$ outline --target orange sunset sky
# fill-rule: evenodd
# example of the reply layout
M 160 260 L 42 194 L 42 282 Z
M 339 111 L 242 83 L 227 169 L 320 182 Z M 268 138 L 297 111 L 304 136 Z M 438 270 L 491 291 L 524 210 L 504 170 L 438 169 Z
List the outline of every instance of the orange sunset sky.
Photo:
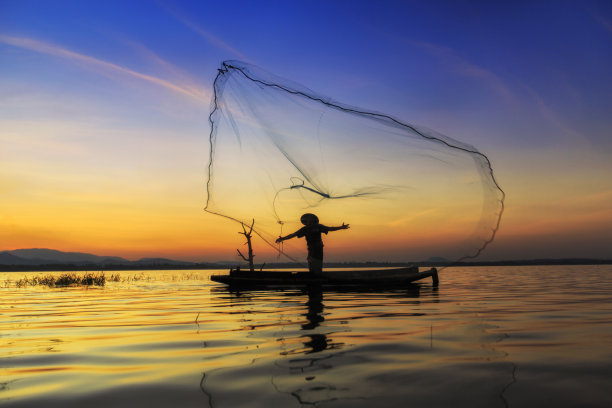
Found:
M 586 257 L 612 259 L 612 7 L 583 7 L 580 2 L 494 5 L 474 10 L 466 3 L 438 9 L 424 5 L 390 4 L 382 11 L 372 3 L 334 3 L 323 9 L 321 4 L 297 3 L 275 5 L 273 14 L 251 4 L 239 13 L 215 4 L 132 3 L 120 12 L 105 3 L 55 7 L 49 2 L 0 2 L 0 251 L 24 248 L 48 248 L 138 259 L 151 256 L 196 261 L 234 260 L 242 241 L 237 224 L 204 212 L 210 105 L 213 81 L 222 60 L 241 59 L 341 101 L 422 125 L 476 147 L 490 158 L 497 180 L 506 193 L 506 209 L 496 239 L 478 259 L 483 260 Z M 430 239 L 427 225 L 414 226 L 405 237 L 390 236 L 372 241 L 369 217 L 345 219 L 341 213 L 334 219 L 321 219 L 328 224 L 351 223 L 351 230 L 326 236 L 327 260 L 403 260 L 392 244 L 399 239 L 431 248 L 445 243 Z M 255 242 L 263 258 L 273 250 Z

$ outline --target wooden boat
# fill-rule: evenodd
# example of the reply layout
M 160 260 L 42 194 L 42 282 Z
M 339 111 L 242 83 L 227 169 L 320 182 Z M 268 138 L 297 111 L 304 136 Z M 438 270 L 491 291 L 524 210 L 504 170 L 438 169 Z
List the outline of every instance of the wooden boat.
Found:
M 324 271 L 322 275 L 315 275 L 309 272 L 281 271 L 245 271 L 238 268 L 230 270 L 228 275 L 213 275 L 209 278 L 213 281 L 236 286 L 307 286 L 312 285 L 335 286 L 374 286 L 399 287 L 428 277 L 432 278 L 433 285 L 437 286 L 439 282 L 436 267 L 420 272 L 418 267 L 406 267 L 402 268 L 367 270 L 360 269 L 336 271 Z

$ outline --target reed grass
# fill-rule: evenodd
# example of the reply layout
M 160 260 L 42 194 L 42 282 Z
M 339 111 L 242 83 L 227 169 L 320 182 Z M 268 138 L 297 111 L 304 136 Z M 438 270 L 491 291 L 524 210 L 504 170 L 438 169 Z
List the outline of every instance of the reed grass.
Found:
M 139 282 L 149 282 L 158 279 L 162 279 L 174 281 L 199 280 L 208 280 L 208 276 L 197 272 L 183 272 L 167 275 L 168 274 L 151 276 L 149 273 L 140 272 L 135 274 L 125 273 L 121 275 L 118 273 L 107 275 L 102 271 L 93 273 L 91 272 L 79 272 L 53 273 L 43 274 L 32 276 L 25 276 L 21 279 L 15 280 L 9 278 L 0 283 L 0 287 L 17 287 L 40 286 L 56 287 L 77 286 L 104 286 L 108 282 L 120 282 L 129 284 Z
M 49 274 L 30 277 L 26 276 L 16 282 L 16 287 L 35 286 L 42 285 L 52 287 L 60 287 L 77 285 L 82 286 L 104 286 L 107 280 L 117 282 L 121 280 L 120 274 L 114 274 L 107 278 L 104 272 L 94 273 L 89 272 L 82 274 L 73 273 L 65 273 L 58 275 Z
M 116 273 L 118 274 L 113 274 L 107 279 L 108 281 L 119 282 L 121 281 L 121 277 L 120 274 Z

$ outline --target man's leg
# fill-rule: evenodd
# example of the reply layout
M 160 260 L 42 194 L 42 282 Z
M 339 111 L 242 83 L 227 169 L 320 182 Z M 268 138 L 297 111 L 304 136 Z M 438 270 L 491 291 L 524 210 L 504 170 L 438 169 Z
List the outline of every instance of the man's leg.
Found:
M 309 268 L 310 272 L 317 275 L 322 275 L 323 257 L 323 248 L 310 251 L 308 256 Z
M 312 258 L 314 257 L 309 257 L 309 268 L 311 273 L 318 275 L 322 275 L 322 267 L 323 263 L 322 259 Z

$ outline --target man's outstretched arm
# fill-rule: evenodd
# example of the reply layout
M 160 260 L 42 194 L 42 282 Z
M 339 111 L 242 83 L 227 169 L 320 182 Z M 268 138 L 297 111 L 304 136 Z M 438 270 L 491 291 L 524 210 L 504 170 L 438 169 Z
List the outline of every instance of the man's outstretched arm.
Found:
M 293 238 L 297 236 L 297 232 L 288 235 L 284 237 L 280 236 L 276 241 L 276 243 L 280 243 L 282 241 L 287 240 Z
M 328 230 L 331 231 L 335 231 L 344 229 L 348 229 L 349 228 L 349 224 L 344 224 L 344 222 L 341 226 L 333 227 L 328 227 Z

